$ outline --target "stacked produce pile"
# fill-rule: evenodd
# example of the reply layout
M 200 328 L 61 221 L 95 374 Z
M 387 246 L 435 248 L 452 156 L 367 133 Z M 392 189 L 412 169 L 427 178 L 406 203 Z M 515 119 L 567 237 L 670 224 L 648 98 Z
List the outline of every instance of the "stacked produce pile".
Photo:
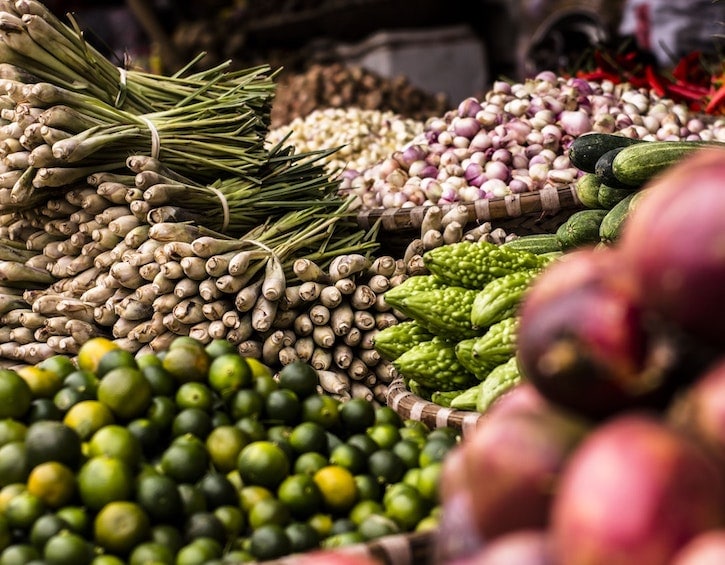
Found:
M 568 253 L 539 276 L 521 306 L 518 336 L 518 363 L 527 381 L 499 400 L 459 451 L 447 458 L 442 482 L 444 509 L 440 542 L 443 554 L 459 563 L 509 562 L 572 565 L 603 563 L 670 565 L 719 563 L 725 555 L 725 457 L 722 422 L 725 375 L 723 319 L 723 176 L 725 148 L 702 148 L 645 184 L 645 195 L 623 226 L 620 238 L 612 246 L 589 247 Z
M 354 107 L 317 109 L 305 116 L 296 118 L 289 123 L 272 130 L 267 138 L 270 143 L 276 144 L 283 140 L 294 145 L 300 152 L 313 152 L 340 148 L 323 159 L 328 171 L 332 174 L 349 169 L 353 171 L 362 170 L 386 157 L 407 144 L 423 131 L 423 122 L 401 116 L 392 112 Z
M 366 110 L 390 111 L 410 119 L 424 120 L 432 116 L 440 115 L 451 107 L 442 95 L 431 94 L 416 87 L 404 76 L 387 78 L 365 68 L 337 63 L 323 64 L 312 64 L 306 69 L 298 73 L 281 74 L 279 80 L 279 89 L 272 108 L 272 126 L 276 128 L 289 124 L 292 120 L 306 116 L 315 110 L 327 108 L 346 108 L 355 107 Z
M 206 345 L 186 337 L 176 338 L 163 353 L 134 356 L 107 339 L 96 337 L 84 343 L 76 360 L 60 355 L 14 370 L 0 371 L 0 563 L 29 563 L 34 560 L 61 565 L 116 565 L 126 563 L 193 564 L 262 561 L 321 547 L 338 547 L 414 531 L 429 532 L 437 525 L 439 479 L 444 457 L 457 442 L 457 432 L 451 428 L 431 430 L 415 421 L 402 421 L 393 410 L 362 400 L 339 401 L 319 393 L 318 373 L 307 363 L 289 364 L 275 378 L 271 369 L 253 359 L 241 357 L 227 341 L 218 340 Z
M 724 119 L 693 114 L 686 106 L 661 97 L 649 90 L 634 88 L 626 83 L 615 85 L 609 81 L 591 82 L 577 78 L 564 78 L 549 72 L 544 72 L 522 84 L 496 81 L 482 99 L 469 98 L 441 117 L 427 120 L 423 134 L 378 163 L 357 171 L 350 170 L 341 184 L 342 189 L 358 195 L 365 209 L 390 208 L 472 201 L 540 190 L 544 188 L 562 188 L 575 182 L 581 173 L 570 161 L 567 150 L 574 139 L 588 132 L 615 133 L 630 138 L 649 140 L 725 140 Z

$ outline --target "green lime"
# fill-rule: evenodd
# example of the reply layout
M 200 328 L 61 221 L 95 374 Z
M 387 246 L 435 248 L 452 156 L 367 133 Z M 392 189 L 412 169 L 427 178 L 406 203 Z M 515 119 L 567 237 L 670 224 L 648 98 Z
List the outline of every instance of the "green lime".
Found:
M 380 406 L 376 408 L 375 415 L 375 424 L 390 424 L 398 428 L 403 425 L 403 421 L 399 414 L 389 406 Z
M 116 501 L 129 500 L 132 494 L 134 486 L 134 478 L 132 470 L 123 460 L 102 455 L 93 457 L 83 464 L 77 475 L 78 490 L 82 501 L 85 506 L 93 510 L 98 510 L 108 503 Z
M 147 418 L 137 418 L 128 423 L 126 427 L 139 442 L 143 453 L 149 457 L 156 456 L 157 452 L 165 444 L 162 443 L 163 433 L 158 424 Z
M 302 422 L 293 428 L 290 434 L 289 439 L 290 444 L 296 453 L 299 454 L 314 452 L 323 454 L 327 452 L 327 436 L 325 428 L 316 422 Z
M 205 350 L 210 357 L 214 359 L 226 354 L 236 354 L 236 347 L 229 341 L 225 339 L 214 339 L 205 346 Z
M 361 524 L 363 520 L 372 514 L 384 514 L 384 509 L 382 504 L 378 500 L 365 499 L 360 501 L 350 510 L 350 519 L 357 527 Z
M 129 555 L 128 565 L 148 565 L 152 563 L 155 565 L 174 565 L 174 552 L 168 547 L 160 543 L 151 541 L 146 541 L 136 546 Z
M 375 423 L 375 407 L 368 401 L 361 398 L 354 398 L 342 404 L 340 408 L 340 419 L 345 430 L 348 434 L 352 434 L 364 432 Z
M 114 554 L 127 555 L 139 544 L 149 539 L 151 523 L 148 515 L 140 505 L 131 501 L 114 501 L 103 506 L 96 515 L 94 521 L 94 540 L 97 545 Z
M 186 434 L 176 438 L 164 451 L 161 456 L 160 464 L 162 472 L 178 482 L 185 482 L 192 483 L 198 481 L 208 470 L 209 457 L 204 444 L 197 436 Z
M 284 529 L 290 541 L 291 545 L 291 553 L 297 553 L 304 552 L 317 547 L 320 541 L 320 537 L 317 531 L 310 524 L 302 522 L 295 522 L 290 524 Z
M 281 388 L 280 389 L 269 392 L 265 400 L 264 413 L 266 421 L 289 425 L 296 424 L 300 413 L 300 400 L 292 390 Z
M 245 531 L 246 525 L 246 517 L 239 505 L 222 505 L 214 509 L 214 514 L 220 521 L 224 527 L 226 534 L 226 539 L 231 540 L 237 539 Z
M 158 523 L 152 527 L 150 534 L 150 541 L 168 547 L 174 555 L 183 545 L 183 538 L 180 529 L 175 526 L 170 524 Z
M 252 418 L 256 419 L 261 416 L 264 406 L 264 397 L 257 391 L 253 389 L 242 389 L 233 393 L 229 400 L 229 411 L 231 418 L 235 421 L 245 418 Z
M 360 500 L 380 500 L 382 496 L 382 487 L 375 477 L 369 474 L 361 474 L 354 477 Z
M 179 338 L 175 338 L 177 343 L 174 347 L 170 346 L 163 359 L 163 368 L 173 376 L 177 382 L 181 383 L 194 381 L 201 382 L 206 380 L 208 372 L 211 362 L 211 358 L 200 343 L 193 343 L 189 341 L 177 342 Z
M 178 437 L 188 434 L 192 434 L 201 440 L 205 440 L 213 428 L 211 417 L 209 413 L 199 408 L 186 408 L 181 410 L 174 416 L 171 427 L 171 431 L 172 437 Z
M 245 513 L 249 513 L 251 510 L 260 500 L 272 498 L 274 497 L 274 493 L 265 487 L 257 485 L 248 485 L 242 487 L 239 493 L 240 499 L 240 506 Z
M 30 386 L 17 372 L 9 369 L 0 369 L 0 418 L 12 418 L 19 419 L 23 417 L 29 409 L 33 396 Z
M 439 493 L 443 464 L 441 461 L 435 461 L 420 469 L 420 475 L 417 483 L 417 487 L 424 499 L 432 503 L 439 503 Z
M 255 441 L 244 447 L 240 453 L 237 464 L 240 475 L 245 484 L 255 484 L 275 489 L 289 473 L 290 464 L 286 454 L 282 448 L 269 441 Z
M 160 430 L 166 432 L 170 430 L 177 412 L 177 407 L 173 399 L 167 396 L 159 396 L 152 397 L 151 404 L 147 412 L 146 417 L 152 422 L 158 426 Z
M 330 531 L 330 535 L 332 536 L 343 533 L 352 532 L 356 531 L 357 527 L 355 523 L 347 516 L 338 517 L 338 518 L 334 520 Z
M 277 490 L 277 497 L 290 511 L 295 518 L 306 518 L 319 511 L 322 505 L 322 496 L 318 487 L 310 474 L 295 474 L 289 476 L 282 481 Z
M 30 471 L 25 443 L 22 441 L 13 441 L 0 446 L 0 487 L 15 483 L 25 482 Z
M 330 514 L 326 513 L 317 513 L 310 517 L 306 522 L 309 525 L 316 531 L 321 540 L 329 536 L 333 524 L 333 520 Z
M 140 476 L 136 481 L 135 496 L 136 500 L 155 523 L 163 522 L 172 523 L 178 520 L 183 512 L 183 502 L 176 482 L 168 476 L 160 474 Z
M 368 466 L 370 474 L 374 476 L 379 483 L 384 484 L 390 484 L 395 483 L 401 480 L 405 472 L 406 468 L 402 459 L 392 451 L 385 449 L 380 449 L 371 455 L 368 460 Z
M 63 386 L 74 389 L 95 394 L 99 380 L 95 374 L 84 370 L 76 370 L 66 376 L 63 381 Z
M 298 474 L 304 474 L 313 475 L 317 471 L 328 464 L 328 458 L 317 452 L 306 452 L 298 456 L 294 463 L 293 473 Z
M 348 443 L 342 443 L 331 451 L 329 458 L 330 464 L 339 465 L 347 469 L 354 474 L 358 474 L 364 471 L 367 467 L 367 456 L 362 450 L 355 446 Z
M 223 550 L 219 542 L 210 538 L 196 538 L 196 539 L 180 548 L 175 559 L 175 565 L 205 565 L 211 561 L 218 558 L 222 555 Z
M 142 416 L 147 410 L 151 403 L 153 392 L 150 384 L 139 369 L 134 367 L 117 367 L 109 371 L 99 382 L 97 392 L 97 399 L 110 408 L 116 417 L 127 420 Z
M 253 381 L 252 371 L 246 360 L 235 352 L 229 352 L 217 356 L 213 359 L 210 365 L 208 375 L 209 386 L 224 398 L 228 398 L 237 391 L 250 387 Z
M 339 408 L 340 402 L 328 395 L 310 395 L 302 401 L 302 417 L 303 421 L 315 422 L 319 424 L 328 431 L 337 427 L 340 421 L 339 412 Z
M 195 485 L 187 483 L 177 484 L 178 491 L 182 501 L 183 511 L 183 517 L 187 518 L 197 513 L 207 511 L 206 504 L 206 500 L 203 493 Z
M 215 398 L 212 389 L 202 382 L 187 382 L 181 384 L 178 388 L 175 395 L 175 400 L 176 404 L 179 409 L 186 409 L 191 408 L 200 409 L 209 413 L 213 406 Z
M 40 497 L 26 490 L 18 493 L 9 500 L 5 509 L 4 514 L 8 524 L 11 528 L 15 528 L 29 530 L 37 519 L 46 512 L 46 507 Z
M 82 441 L 77 432 L 60 422 L 56 421 L 38 421 L 29 426 L 26 433 L 25 442 L 28 464 L 32 467 L 47 461 L 56 461 L 64 464 L 71 468 L 77 468 L 82 456 Z
M 0 554 L 0 565 L 26 565 L 31 562 L 41 558 L 41 553 L 33 545 L 26 543 L 17 543 L 8 546 Z
M 253 531 L 250 540 L 250 552 L 260 561 L 276 559 L 284 556 L 290 553 L 292 546 L 291 542 L 285 530 L 282 526 L 275 524 L 267 524 Z
M 401 533 L 401 529 L 395 521 L 388 517 L 380 514 L 372 513 L 362 520 L 358 528 L 358 532 L 362 535 L 365 540 L 371 540 L 387 536 L 395 535 Z
M 387 498 L 385 502 L 385 515 L 390 518 L 404 531 L 412 531 L 422 519 L 428 514 L 429 506 L 416 489 L 412 489 L 408 492 L 401 491 Z
M 265 525 L 272 524 L 282 526 L 287 525 L 291 519 L 291 511 L 283 502 L 276 498 L 264 498 L 257 502 L 250 510 L 248 516 L 248 520 L 249 526 L 253 529 L 257 529 Z
M 90 564 L 94 558 L 93 546 L 89 541 L 75 533 L 66 531 L 62 531 L 49 539 L 46 544 L 43 550 L 43 560 L 50 565 L 83 565 Z
M 358 433 L 351 436 L 347 439 L 346 443 L 360 449 L 367 457 L 380 448 L 372 437 L 366 433 Z
M 366 539 L 359 531 L 351 531 L 332 535 L 324 539 L 323 539 L 320 545 L 324 549 L 334 549 L 362 543 L 366 541 Z
M 207 511 L 203 511 L 194 513 L 188 517 L 184 526 L 184 538 L 189 542 L 201 538 L 210 538 L 222 544 L 226 542 L 227 534 L 224 525 L 221 521 L 213 512 Z
M 67 356 L 58 354 L 49 357 L 39 362 L 37 365 L 40 369 L 51 371 L 64 379 L 68 375 L 76 370 L 76 367 L 72 360 Z
M 69 529 L 68 523 L 56 514 L 52 514 L 48 513 L 41 516 L 35 521 L 30 531 L 29 540 L 38 550 L 42 551 L 48 539 L 62 531 Z
M 63 386 L 53 397 L 53 403 L 60 412 L 65 413 L 73 406 L 81 401 L 92 400 L 94 399 L 95 392 L 87 389 L 82 389 Z
M 429 439 L 422 448 L 419 457 L 419 467 L 424 468 L 435 462 L 442 462 L 447 454 L 452 450 L 455 444 L 451 444 L 449 441 L 442 439 Z
M 317 393 L 317 387 L 319 383 L 319 378 L 316 370 L 310 364 L 303 361 L 295 361 L 284 366 L 280 371 L 278 375 L 279 384 L 281 388 L 291 390 L 301 399 L 303 399 Z
M 7 418 L 0 420 L 0 446 L 4 445 L 10 442 L 17 441 L 23 441 L 27 432 L 27 426 L 23 423 L 17 420 L 10 418 Z
M 221 425 L 213 428 L 206 438 L 205 443 L 209 457 L 216 470 L 227 473 L 236 469 L 238 457 L 241 451 L 249 442 L 249 436 L 238 427 L 231 425 Z
M 239 502 L 239 496 L 236 488 L 228 478 L 223 474 L 214 472 L 205 474 L 198 482 L 197 487 L 204 495 L 206 502 L 206 507 L 212 510 L 225 505 L 237 505 Z
M 368 428 L 367 433 L 381 449 L 392 449 L 395 444 L 401 439 L 399 427 L 389 423 L 381 423 Z
M 142 373 L 151 386 L 152 394 L 156 396 L 160 396 L 173 397 L 175 393 L 177 383 L 172 375 L 160 365 L 149 365 L 141 368 Z
M 101 378 L 106 374 L 113 369 L 121 367 L 138 368 L 134 355 L 126 350 L 120 349 L 112 349 L 107 352 L 99 359 L 96 371 L 96 377 Z
M 39 398 L 32 401 L 27 415 L 25 419 L 26 423 L 31 424 L 43 420 L 52 420 L 61 421 L 64 413 L 55 404 L 54 399 L 43 398 Z
M 234 425 L 246 434 L 250 441 L 259 441 L 267 439 L 267 432 L 266 428 L 262 422 L 254 418 L 247 417 L 236 421 Z
M 392 452 L 399 456 L 404 463 L 407 469 L 417 468 L 419 464 L 419 457 L 421 450 L 417 443 L 412 440 L 402 440 L 402 439 L 392 446 Z
M 140 464 L 142 455 L 141 444 L 137 437 L 132 434 L 126 427 L 119 425 L 109 425 L 99 429 L 91 437 L 87 445 L 87 452 L 90 457 L 104 455 L 117 458 L 125 462 L 130 468 L 134 469 Z
M 313 476 L 315 482 L 320 490 L 325 506 L 333 512 L 341 513 L 349 510 L 357 500 L 358 495 L 356 482 L 351 472 L 347 469 L 338 465 L 329 465 L 317 471 Z
M 259 393 L 265 399 L 271 392 L 280 388 L 277 380 L 270 374 L 264 373 L 255 376 L 252 383 L 253 389 Z M 252 359 L 247 360 L 251 363 Z
M 91 523 L 87 509 L 81 506 L 66 506 L 56 510 L 56 515 L 68 524 L 70 530 L 82 536 L 89 536 L 91 533 Z

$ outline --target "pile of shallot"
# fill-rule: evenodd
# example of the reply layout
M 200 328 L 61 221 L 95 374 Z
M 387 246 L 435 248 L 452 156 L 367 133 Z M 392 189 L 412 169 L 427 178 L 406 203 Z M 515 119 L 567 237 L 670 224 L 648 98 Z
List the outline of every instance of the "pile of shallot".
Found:
M 518 360 L 527 381 L 499 400 L 446 462 L 442 485 L 444 506 L 439 561 L 456 563 L 538 565 L 707 565 L 725 562 L 725 250 L 725 150 L 704 149 L 650 182 L 648 196 L 627 220 L 620 242 L 606 249 L 585 248 L 571 253 L 547 269 L 527 294 L 521 309 Z

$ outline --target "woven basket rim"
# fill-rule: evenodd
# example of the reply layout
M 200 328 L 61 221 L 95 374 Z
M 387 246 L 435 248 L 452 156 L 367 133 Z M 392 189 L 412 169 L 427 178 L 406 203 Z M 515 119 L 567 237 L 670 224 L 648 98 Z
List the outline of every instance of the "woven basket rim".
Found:
M 517 194 L 465 203 L 455 203 L 439 206 L 444 214 L 458 206 L 466 209 L 469 223 L 485 221 L 504 220 L 534 214 L 556 214 L 563 210 L 580 208 L 584 207 L 577 197 L 575 185 L 571 184 L 560 188 L 547 187 L 537 191 Z M 406 208 L 379 208 L 360 211 L 357 215 L 357 222 L 363 229 L 368 229 L 377 224 L 381 231 L 392 232 L 420 228 L 426 213 L 433 205 L 423 205 Z
M 451 427 L 461 431 L 464 437 L 476 428 L 483 414 L 478 412 L 460 410 L 441 406 L 416 395 L 408 389 L 402 376 L 398 376 L 389 385 L 386 404 L 403 418 L 421 421 L 432 428 L 443 427 Z

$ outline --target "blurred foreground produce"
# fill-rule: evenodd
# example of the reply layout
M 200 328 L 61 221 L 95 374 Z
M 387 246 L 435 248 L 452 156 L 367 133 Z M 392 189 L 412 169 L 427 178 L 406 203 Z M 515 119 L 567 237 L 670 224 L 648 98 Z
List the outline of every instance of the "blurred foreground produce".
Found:
M 478 429 L 447 457 L 442 480 L 444 509 L 440 535 L 440 555 L 465 563 L 488 563 L 489 552 L 525 552 L 534 562 L 568 565 L 689 563 L 719 555 L 719 542 L 725 529 L 725 462 L 722 447 L 723 363 L 721 316 L 723 255 L 717 251 L 723 238 L 722 205 L 724 149 L 701 148 L 645 185 L 646 195 L 627 221 L 618 242 L 608 247 L 587 248 L 565 255 L 537 278 L 520 309 L 517 357 L 525 382 L 498 399 L 480 421 Z M 545 450 L 509 448 L 520 422 L 554 415 L 560 426 L 537 426 L 524 437 L 548 447 L 547 468 L 537 464 Z M 566 450 L 551 454 L 552 447 L 572 438 L 564 430 L 578 425 L 583 432 Z M 496 477 L 523 477 L 510 491 L 493 487 Z M 539 493 L 538 505 L 521 503 L 532 490 Z M 512 511 L 506 523 L 499 521 L 501 506 Z M 464 543 L 449 542 L 454 531 Z M 506 441 L 491 439 L 508 432 Z
M 10 563 L 21 554 L 25 563 L 37 558 L 49 563 L 85 565 L 101 554 L 114 563 L 206 563 L 219 558 L 228 563 L 272 559 L 317 548 L 335 548 L 400 533 L 433 528 L 437 525 L 439 478 L 445 454 L 458 442 L 452 429 L 430 430 L 418 422 L 401 420 L 395 412 L 362 399 L 342 403 L 321 392 L 318 372 L 305 362 L 290 363 L 276 375 L 261 362 L 238 355 L 227 341 L 216 340 L 206 344 L 181 336 L 159 353 L 131 355 L 106 338 L 93 338 L 83 344 L 75 361 L 59 355 L 20 370 L 0 370 L 0 511 L 0 563 Z

